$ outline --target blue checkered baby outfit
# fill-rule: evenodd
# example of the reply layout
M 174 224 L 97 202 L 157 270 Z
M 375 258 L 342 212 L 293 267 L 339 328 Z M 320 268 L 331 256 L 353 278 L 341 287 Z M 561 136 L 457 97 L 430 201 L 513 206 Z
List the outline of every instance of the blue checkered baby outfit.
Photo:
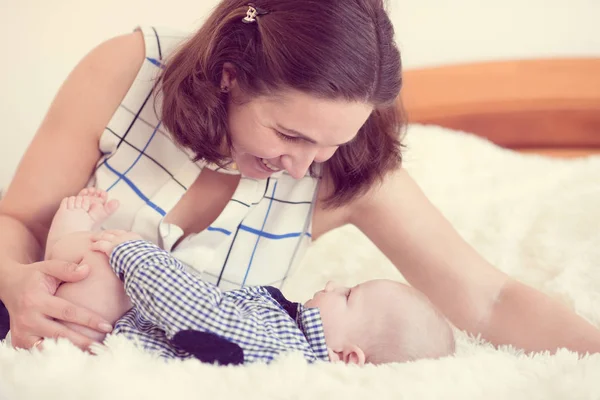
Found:
M 224 292 L 213 284 L 201 280 L 195 274 L 187 272 L 181 263 L 167 252 L 146 241 L 139 240 L 124 243 L 116 247 L 110 258 L 110 263 L 114 271 L 124 283 L 126 292 L 134 307 L 116 323 L 113 333 L 123 335 L 136 342 L 144 349 L 155 352 L 166 358 L 188 358 L 193 356 L 205 362 L 217 362 L 223 364 L 235 364 L 257 362 L 270 362 L 280 354 L 291 351 L 300 351 L 308 362 L 329 360 L 319 310 L 287 301 L 278 289 L 271 287 L 252 287 Z

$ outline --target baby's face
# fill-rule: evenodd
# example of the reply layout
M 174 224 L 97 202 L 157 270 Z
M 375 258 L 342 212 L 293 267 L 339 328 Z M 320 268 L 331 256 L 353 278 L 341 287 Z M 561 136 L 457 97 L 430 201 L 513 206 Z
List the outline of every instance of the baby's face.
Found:
M 306 302 L 305 306 L 311 308 L 319 308 L 324 329 L 327 346 L 334 349 L 343 346 L 344 342 L 350 340 L 354 342 L 361 341 L 361 336 L 377 330 L 379 328 L 371 325 L 374 319 L 373 314 L 381 312 L 384 308 L 389 307 L 388 300 L 391 291 L 398 290 L 396 285 L 384 280 L 375 280 L 362 283 L 351 288 L 338 285 L 331 281 L 327 283 L 324 289 L 316 293 L 313 298 Z

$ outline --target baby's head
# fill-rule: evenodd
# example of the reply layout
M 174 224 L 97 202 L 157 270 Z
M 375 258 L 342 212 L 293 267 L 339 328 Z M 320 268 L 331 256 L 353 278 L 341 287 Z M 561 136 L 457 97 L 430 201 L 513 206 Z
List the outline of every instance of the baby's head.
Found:
M 312 299 L 305 303 L 306 307 L 319 308 L 324 329 L 330 360 L 358 364 L 371 363 L 375 364 L 410 361 L 423 358 L 437 358 L 453 354 L 455 349 L 455 340 L 451 327 L 443 316 L 429 301 L 424 295 L 415 289 L 401 283 L 388 280 L 371 280 L 350 288 L 336 285 L 329 281 L 323 291 L 316 292 Z

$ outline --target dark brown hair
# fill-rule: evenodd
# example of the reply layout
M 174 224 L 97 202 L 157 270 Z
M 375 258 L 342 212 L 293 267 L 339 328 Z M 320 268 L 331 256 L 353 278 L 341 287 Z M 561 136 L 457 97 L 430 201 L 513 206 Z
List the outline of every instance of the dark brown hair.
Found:
M 372 105 L 374 110 L 353 141 L 339 148 L 330 160 L 324 163 L 323 172 L 333 183 L 333 192 L 327 200 L 327 205 L 340 206 L 361 194 L 389 171 L 399 167 L 401 161 L 400 136 L 403 119 L 396 102 L 401 86 L 401 65 L 400 54 L 395 44 L 393 27 L 381 0 L 255 0 L 253 4 L 269 13 L 258 17 L 254 23 L 242 23 L 248 9 L 248 0 L 222 0 L 198 32 L 185 43 L 167 62 L 158 85 L 162 95 L 162 121 L 179 144 L 192 150 L 199 159 L 219 164 L 226 161 L 221 151 L 224 140 L 230 141 L 228 132 L 227 97 L 220 89 L 223 66 L 227 61 L 235 66 L 237 83 L 244 94 L 252 97 L 290 88 L 321 98 L 364 102 Z

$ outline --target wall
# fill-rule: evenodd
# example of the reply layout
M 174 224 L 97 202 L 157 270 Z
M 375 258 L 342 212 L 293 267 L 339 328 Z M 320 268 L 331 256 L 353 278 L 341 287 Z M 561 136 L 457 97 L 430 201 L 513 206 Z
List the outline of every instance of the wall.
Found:
M 0 117 L 3 129 L 0 135 L 0 187 L 7 182 L 45 113 L 56 91 L 73 66 L 94 46 L 109 37 L 130 31 L 137 24 L 161 25 L 192 29 L 201 23 L 206 12 L 216 4 L 217 0 L 165 0 L 162 7 L 150 6 L 148 0 L 0 0 L 0 37 L 2 60 L 0 64 Z M 597 22 L 600 11 L 600 0 L 494 0 L 391 0 L 390 8 L 406 68 L 479 60 L 589 55 L 600 56 L 600 31 Z

